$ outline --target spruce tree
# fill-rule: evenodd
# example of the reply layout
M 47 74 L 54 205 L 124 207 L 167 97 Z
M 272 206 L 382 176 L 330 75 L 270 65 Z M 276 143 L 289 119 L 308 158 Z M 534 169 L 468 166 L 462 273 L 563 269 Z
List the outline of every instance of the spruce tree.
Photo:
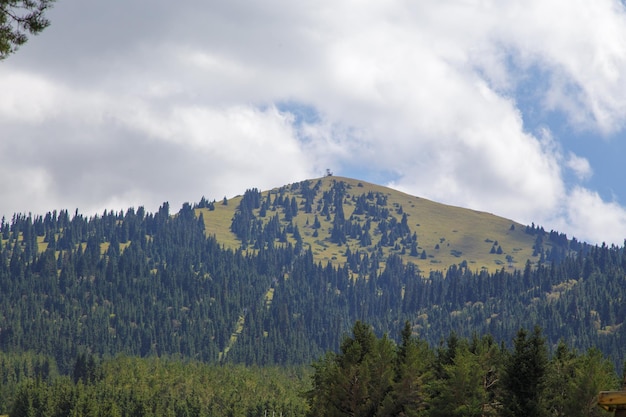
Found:
M 429 370 L 432 366 L 433 356 L 428 344 L 412 337 L 412 329 L 410 324 L 407 320 L 401 333 L 401 343 L 397 349 L 394 383 L 391 390 L 384 399 L 377 415 L 381 417 L 394 416 L 421 416 L 429 402 L 429 397 L 426 389 L 426 385 L 429 374 Z
M 392 389 L 394 373 L 393 367 L 395 355 L 394 345 L 386 336 L 381 339 L 377 339 L 370 326 L 357 320 L 352 331 L 354 336 L 344 339 L 338 354 L 329 353 L 320 361 L 314 364 L 313 389 L 308 393 L 311 415 L 320 416 L 336 416 L 347 415 L 365 417 L 376 416 L 386 396 Z
M 544 387 L 544 379 L 548 363 L 545 342 L 540 329 L 537 325 L 531 335 L 523 328 L 519 330 L 514 341 L 514 350 L 505 366 L 503 381 L 504 394 L 502 400 L 503 404 L 502 413 L 503 417 L 526 417 L 530 416 L 541 417 L 547 414 L 545 409 L 541 407 L 541 400 Z

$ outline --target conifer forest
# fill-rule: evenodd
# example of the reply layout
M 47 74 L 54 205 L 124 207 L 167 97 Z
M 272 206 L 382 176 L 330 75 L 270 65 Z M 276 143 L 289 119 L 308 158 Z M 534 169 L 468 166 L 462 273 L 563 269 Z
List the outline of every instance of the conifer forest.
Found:
M 537 261 L 514 269 L 474 270 L 464 262 L 426 274 L 400 254 L 345 249 L 346 263 L 316 262 L 312 247 L 303 242 L 302 230 L 291 221 L 300 211 L 319 212 L 333 223 L 327 230 L 310 228 L 338 245 L 352 238 L 367 247 L 375 232 L 342 213 L 342 187 L 322 196 L 307 182 L 290 188 L 299 197 L 272 201 L 253 188 L 242 196 L 229 228 L 242 245 L 232 249 L 207 232 L 203 212 L 223 202 L 186 203 L 175 213 L 166 202 L 153 214 L 140 207 L 88 217 L 61 209 L 42 216 L 18 214 L 0 223 L 0 413 L 16 416 L 345 416 L 584 416 L 605 414 L 593 401 L 599 390 L 620 388 L 624 358 L 626 305 L 626 252 L 623 247 L 584 244 L 534 226 L 525 229 L 538 242 L 550 242 L 551 251 L 538 254 Z M 420 257 L 401 217 L 386 222 L 384 245 Z M 355 198 L 355 204 L 374 219 L 387 217 L 385 202 Z

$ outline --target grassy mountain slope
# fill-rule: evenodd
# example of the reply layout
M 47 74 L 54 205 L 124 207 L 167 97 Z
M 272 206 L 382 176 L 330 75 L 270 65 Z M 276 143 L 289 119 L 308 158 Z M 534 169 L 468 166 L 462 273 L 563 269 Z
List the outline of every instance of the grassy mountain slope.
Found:
M 621 364 L 626 342 L 624 292 L 625 248 L 584 245 L 559 234 L 528 227 L 489 214 L 447 206 L 348 178 L 327 177 L 288 185 L 263 192 L 253 189 L 227 202 L 185 204 L 174 215 L 166 202 L 155 214 L 141 208 L 87 218 L 77 213 L 73 217 L 65 210 L 40 216 L 15 215 L 10 223 L 0 222 L 0 289 L 5 302 L 0 304 L 0 350 L 51 353 L 64 372 L 70 370 L 76 354 L 87 351 L 101 356 L 130 355 L 178 355 L 215 363 L 227 361 L 262 364 L 301 364 L 340 346 L 342 337 L 357 319 L 371 324 L 378 334 L 393 334 L 408 320 L 420 337 L 434 346 L 453 331 L 462 336 L 490 334 L 498 341 L 511 341 L 520 327 L 542 326 L 552 347 L 564 339 L 577 349 L 599 348 Z M 544 257 L 546 261 L 536 268 L 525 268 L 527 258 L 536 265 Z
M 269 197 L 272 202 L 279 196 L 287 200 L 295 198 L 299 209 L 292 221 L 299 229 L 305 248 L 311 247 L 316 260 L 325 264 L 329 261 L 336 265 L 343 265 L 347 248 L 353 253 L 359 251 L 369 253 L 379 251 L 383 260 L 392 252 L 402 256 L 405 262 L 414 262 L 424 274 L 434 270 L 445 270 L 451 265 L 466 262 L 471 271 L 485 269 L 491 272 L 503 268 L 508 269 L 523 268 L 529 259 L 534 265 L 540 258 L 534 251 L 535 237 L 525 232 L 526 226 L 513 221 L 487 213 L 441 204 L 385 187 L 353 179 L 333 176 L 306 181 L 312 187 L 320 183 L 309 213 L 304 210 L 305 201 L 302 191 L 302 183 L 289 185 L 261 192 L 261 201 Z M 345 243 L 339 244 L 332 241 L 331 236 L 334 214 L 333 210 L 327 216 L 323 212 L 323 195 L 337 183 L 345 183 L 346 193 L 343 199 L 343 210 L 345 218 L 361 225 L 371 220 L 371 245 L 363 246 L 358 238 L 347 238 Z M 406 213 L 411 235 L 417 235 L 417 256 L 411 254 L 410 246 L 398 239 L 393 246 L 380 245 L 382 234 L 379 228 L 379 221 L 366 214 L 356 214 L 356 199 L 361 195 L 370 196 L 370 204 L 383 201 L 382 208 L 386 208 L 389 214 L 386 220 L 391 221 L 392 216 L 399 224 L 402 219 L 402 213 Z M 242 243 L 230 229 L 232 219 L 243 196 L 238 196 L 229 200 L 225 206 L 222 201 L 215 203 L 213 211 L 207 208 L 197 209 L 197 214 L 202 213 L 208 235 L 214 235 L 219 242 L 230 248 L 238 248 Z M 265 223 L 277 213 L 283 226 L 289 225 L 284 212 L 280 207 L 273 207 L 264 217 L 260 217 L 260 207 L 254 211 L 255 215 Z M 316 237 L 313 226 L 316 216 L 321 226 Z M 546 243 L 546 249 L 550 248 L 550 243 Z

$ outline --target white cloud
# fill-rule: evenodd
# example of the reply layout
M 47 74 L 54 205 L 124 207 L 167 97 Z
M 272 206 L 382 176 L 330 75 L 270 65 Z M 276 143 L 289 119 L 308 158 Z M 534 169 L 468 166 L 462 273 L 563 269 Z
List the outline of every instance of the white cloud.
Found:
M 564 173 L 572 171 L 579 181 L 590 179 L 594 170 L 585 154 L 569 152 L 564 138 L 553 138 L 549 130 L 534 132 L 527 129 L 517 93 L 538 102 L 539 111 L 564 111 L 570 124 L 609 134 L 623 129 L 626 112 L 626 20 L 623 6 L 611 0 L 586 1 L 542 0 L 497 2 L 441 1 L 364 3 L 351 1 L 288 2 L 279 0 L 256 4 L 236 0 L 219 4 L 153 2 L 149 10 L 135 0 L 127 3 L 122 14 L 118 5 L 67 0 L 52 9 L 53 26 L 0 67 L 0 119 L 3 123 L 0 162 L 4 174 L 0 180 L 3 195 L 0 212 L 46 210 L 62 207 L 101 210 L 110 204 L 154 207 L 167 199 L 174 205 L 204 195 L 215 198 L 237 194 L 250 187 L 267 188 L 323 174 L 325 167 L 343 175 L 350 172 L 391 173 L 396 187 L 424 197 L 507 216 L 522 222 L 549 222 L 581 237 L 597 235 L 574 221 L 585 220 L 571 202 L 580 197 L 599 214 L 623 223 L 618 203 L 606 203 L 593 191 L 565 184 Z M 280 102 L 307 105 L 320 114 L 317 119 L 298 122 Z M 15 178 L 30 178 L 34 181 L 18 181 L 20 192 L 14 186 Z M 529 78 L 538 72 L 543 77 L 534 84 Z
M 589 178 L 593 175 L 593 171 L 589 162 L 586 158 L 580 157 L 571 152 L 570 152 L 566 161 L 567 167 L 571 169 L 580 180 L 584 180 Z
M 572 235 L 577 237 L 581 240 L 596 243 L 603 243 L 622 245 L 626 237 L 626 210 L 616 202 L 605 202 L 596 192 L 580 187 L 576 187 L 570 194 L 566 204 L 566 220 L 562 221 L 561 226 L 568 229 Z
M 626 91 L 623 87 L 626 73 L 626 10 L 622 4 L 614 0 L 602 0 L 590 2 L 582 0 L 571 1 L 559 0 L 533 0 L 533 1 L 499 3 L 492 12 L 499 17 L 498 25 L 494 29 L 494 37 L 513 52 L 521 69 L 536 65 L 550 74 L 549 88 L 544 97 L 546 108 L 566 111 L 574 124 L 612 134 L 624 127 L 624 116 L 626 109 Z
M 40 123 L 55 107 L 54 97 L 57 93 L 56 88 L 43 77 L 36 75 L 25 73 L 0 72 L 0 91 L 2 91 L 2 98 L 0 101 L 0 117 L 8 121 L 15 123 Z M 39 99 L 33 100 L 34 96 Z
M 241 105 L 228 108 L 180 104 L 162 108 L 160 102 L 153 103 L 149 98 L 122 95 L 118 92 L 76 91 L 53 85 L 44 79 L 36 77 L 7 77 L 6 94 L 0 110 L 0 118 L 12 127 L 13 136 L 8 129 L 0 143 L 2 212 L 7 215 L 16 212 L 32 211 L 42 213 L 57 208 L 77 207 L 90 214 L 109 208 L 118 209 L 142 205 L 155 209 L 164 201 L 169 200 L 175 206 L 205 194 L 209 199 L 235 195 L 250 187 L 268 188 L 318 175 L 304 154 L 294 133 L 291 118 L 270 106 L 261 111 L 258 107 Z

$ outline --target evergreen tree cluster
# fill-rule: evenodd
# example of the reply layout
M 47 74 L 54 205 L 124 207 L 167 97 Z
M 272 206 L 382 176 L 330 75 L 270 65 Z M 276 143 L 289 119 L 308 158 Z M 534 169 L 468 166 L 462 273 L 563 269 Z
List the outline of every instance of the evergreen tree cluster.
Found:
M 54 355 L 63 372 L 67 372 L 70 363 L 79 352 L 88 350 L 99 356 L 114 355 L 121 352 L 141 356 L 175 354 L 216 362 L 228 345 L 236 324 L 246 309 L 258 304 L 271 284 L 274 271 L 290 261 L 272 258 L 276 253 L 251 257 L 222 248 L 212 237 L 205 237 L 203 219 L 197 217 L 191 205 L 185 204 L 176 216 L 171 216 L 166 202 L 155 215 L 145 213 L 143 209 L 121 213 L 108 212 L 90 219 L 77 215 L 70 219 L 66 212 L 48 215 L 44 218 L 16 217 L 12 225 L 2 224 L 2 229 L 8 232 L 8 239 L 2 242 L 0 250 L 0 287 L 4 301 L 0 307 L 0 346 L 5 352 L 30 350 Z M 37 252 L 36 241 L 49 241 L 45 251 Z M 256 263 L 265 262 L 265 268 Z
M 261 202 L 261 193 L 256 189 L 250 189 L 244 195 L 231 222 L 231 230 L 241 241 L 244 249 L 250 246 L 255 249 L 271 247 L 277 242 L 288 243 L 288 233 L 295 241 L 300 251 L 302 247 L 302 240 L 297 226 L 290 221 L 298 214 L 298 205 L 294 197 L 290 199 L 284 197 L 282 193 L 277 196 L 272 203 L 270 194 Z M 262 221 L 267 215 L 268 210 L 276 211 L 277 207 L 283 207 L 283 217 L 287 225 L 283 225 L 277 212 L 267 222 Z M 255 214 L 255 209 L 259 209 L 259 214 Z
M 307 403 L 299 394 L 308 386 L 308 370 L 304 368 L 280 368 L 276 367 L 248 368 L 238 365 L 212 366 L 196 361 L 186 361 L 170 358 L 153 358 L 143 359 L 123 356 L 99 362 L 87 354 L 76 360 L 74 377 L 85 364 L 81 360 L 92 364 L 90 377 L 78 379 L 53 373 L 34 372 L 13 381 L 10 386 L 11 392 L 3 385 L 0 395 L 0 412 L 8 412 L 11 417 L 43 416 L 104 417 L 141 416 L 145 417 L 180 416 L 194 417 L 215 416 L 261 416 L 265 415 L 304 416 L 307 410 Z M 9 358 L 0 354 L 0 377 L 5 375 L 5 363 L 19 365 L 31 361 L 29 356 Z
M 356 321 L 350 335 L 342 338 L 338 351 L 327 352 L 309 367 L 245 367 L 238 365 L 211 365 L 193 360 L 170 357 L 137 358 L 121 355 L 111 359 L 99 360 L 87 353 L 78 354 L 69 375 L 61 375 L 52 357 L 28 352 L 20 354 L 0 353 L 0 412 L 9 412 L 10 417 L 37 416 L 257 416 L 261 415 L 306 416 L 337 416 L 350 415 L 367 417 L 398 416 L 446 417 L 465 416 L 521 417 L 532 416 L 578 417 L 607 415 L 596 404 L 598 391 L 615 389 L 620 383 L 611 361 L 594 348 L 580 353 L 563 342 L 551 353 L 540 329 L 518 329 L 511 347 L 498 342 L 490 335 L 461 338 L 454 332 L 434 347 L 415 334 L 415 328 L 408 321 L 404 325 L 397 343 L 386 335 L 378 338 L 370 325 Z
M 202 209 L 187 203 L 174 215 L 166 202 L 154 213 L 148 213 L 142 208 L 87 217 L 62 211 L 39 216 L 17 215 L 0 223 L 0 289 L 4 302 L 0 304 L 0 349 L 5 352 L 31 352 L 53 356 L 61 372 L 68 375 L 75 359 L 83 351 L 101 358 L 123 353 L 142 357 L 172 355 L 197 359 L 211 363 L 226 362 L 250 364 L 302 364 L 340 347 L 342 336 L 357 319 L 371 324 L 378 335 L 391 334 L 402 322 L 410 321 L 428 343 L 435 346 L 443 335 L 454 331 L 464 338 L 476 334 L 490 334 L 498 340 L 512 340 L 520 327 L 531 328 L 540 322 L 551 352 L 562 339 L 579 351 L 596 346 L 619 367 L 624 360 L 626 308 L 624 304 L 626 254 L 623 247 L 581 245 L 577 254 L 515 271 L 473 272 L 464 263 L 424 276 L 417 267 L 394 254 L 384 257 L 379 250 L 346 250 L 347 263 L 340 266 L 315 262 L 311 247 L 303 247 L 298 226 L 279 217 L 275 211 L 298 213 L 306 201 L 335 220 L 337 236 L 350 235 L 355 224 L 364 233 L 386 235 L 389 244 L 414 243 L 417 237 L 406 233 L 406 219 L 400 207 L 395 207 L 396 216 L 381 217 L 374 230 L 373 219 L 346 219 L 339 202 L 358 197 L 339 185 L 320 194 L 318 185 L 296 185 L 305 198 L 296 201 L 281 190 L 262 196 L 258 190 L 249 190 L 242 198 L 231 226 L 247 239 L 250 250 L 224 248 L 211 236 L 206 236 Z M 386 203 L 385 195 L 365 194 L 365 201 L 380 207 Z M 332 230 L 315 229 L 315 220 L 309 227 L 331 236 Z M 263 206 L 266 218 L 261 221 Z
M 474 332 L 493 335 L 500 340 L 511 340 L 519 327 L 532 327 L 539 322 L 543 325 L 550 348 L 554 349 L 562 338 L 579 350 L 596 347 L 611 357 L 617 367 L 624 361 L 623 347 L 626 340 L 621 324 L 626 317 L 626 311 L 620 297 L 624 290 L 624 265 L 626 258 L 623 249 L 604 247 L 593 248 L 587 255 L 567 259 L 560 263 L 533 269 L 528 264 L 524 270 L 511 273 L 502 270 L 494 274 L 473 272 L 467 267 L 452 267 L 444 273 L 434 272 L 424 278 L 413 264 L 404 264 L 399 255 L 387 258 L 384 270 L 379 272 L 379 258 L 349 252 L 349 264 L 341 268 L 313 263 L 310 251 L 294 261 L 290 275 L 277 281 L 272 308 L 265 313 L 273 316 L 276 323 L 284 323 L 280 330 L 295 340 L 307 340 L 309 344 L 305 349 L 314 353 L 339 345 L 338 335 L 355 319 L 370 322 L 378 334 L 389 333 L 399 323 L 409 319 L 418 328 L 421 336 L 432 344 L 436 344 L 442 335 L 455 331 L 468 338 Z M 274 343 L 271 336 L 258 339 L 263 343 Z
M 475 416 L 512 417 L 545 416 L 566 417 L 607 415 L 596 404 L 597 392 L 615 388 L 618 384 L 618 378 L 610 362 L 594 348 L 580 355 L 561 342 L 555 354 L 550 355 L 540 329 L 536 327 L 532 333 L 520 328 L 515 337 L 512 350 L 496 343 L 491 336 L 460 338 L 453 333 L 435 349 L 423 340 L 413 336 L 411 326 L 407 321 L 401 333 L 400 343 L 396 344 L 385 335 L 377 338 L 371 327 L 361 322 L 356 322 L 352 330 L 352 335 L 344 339 L 338 352 L 331 352 L 315 362 L 311 390 L 306 394 L 310 407 L 308 416 L 349 416 L 372 417 L 411 416 L 436 417 Z

